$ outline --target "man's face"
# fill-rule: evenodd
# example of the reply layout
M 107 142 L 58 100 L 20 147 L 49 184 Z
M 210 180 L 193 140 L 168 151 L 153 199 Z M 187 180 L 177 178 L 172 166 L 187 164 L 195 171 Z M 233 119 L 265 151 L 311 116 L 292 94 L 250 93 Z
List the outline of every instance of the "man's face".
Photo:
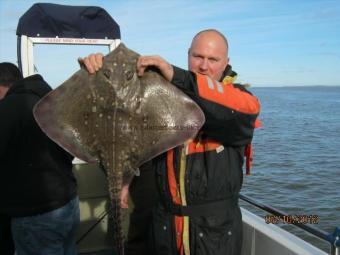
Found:
M 220 80 L 229 60 L 227 56 L 227 45 L 221 37 L 215 33 L 208 32 L 199 35 L 195 38 L 189 50 L 188 57 L 188 62 L 189 70 L 195 72 L 207 75 L 216 80 Z
M 0 100 L 2 100 L 5 96 L 9 88 L 10 87 L 0 85 Z

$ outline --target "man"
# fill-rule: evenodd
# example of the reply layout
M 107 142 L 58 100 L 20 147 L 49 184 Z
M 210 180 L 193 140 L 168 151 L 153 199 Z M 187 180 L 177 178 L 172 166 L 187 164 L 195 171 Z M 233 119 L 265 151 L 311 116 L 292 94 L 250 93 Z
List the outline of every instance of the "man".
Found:
M 241 214 L 238 202 L 238 196 L 241 188 L 243 175 L 242 170 L 245 146 L 251 142 L 256 119 L 259 113 L 260 106 L 258 100 L 241 86 L 233 85 L 228 78 L 223 82 L 216 82 L 224 80 L 225 73 L 232 73 L 229 63 L 228 52 L 228 44 L 226 38 L 218 31 L 211 29 L 199 32 L 194 38 L 188 53 L 189 72 L 173 66 L 158 56 L 148 56 L 140 57 L 137 64 L 138 75 L 142 75 L 147 67 L 152 66 L 157 67 L 165 78 L 192 98 L 202 109 L 206 117 L 206 121 L 199 134 L 194 140 L 161 155 L 154 159 L 154 167 L 156 174 L 160 197 L 160 201 L 154 210 L 152 221 L 153 254 L 162 255 L 192 254 L 199 255 L 223 255 L 240 254 L 242 243 L 242 225 Z M 101 58 L 97 55 L 91 55 L 83 60 L 90 73 L 101 67 Z M 122 202 L 127 199 L 123 195 Z
M 79 222 L 79 206 L 76 182 L 72 172 L 72 156 L 67 153 L 45 135 L 38 126 L 33 116 L 32 110 L 35 104 L 46 94 L 52 90 L 40 75 L 34 75 L 23 79 L 20 72 L 16 66 L 10 63 L 0 63 L 0 112 L 1 119 L 0 126 L 0 198 L 1 204 L 0 213 L 11 217 L 11 226 L 13 238 L 17 255 L 35 255 L 58 254 L 73 255 L 77 254 L 75 245 L 74 234 L 75 229 Z
M 9 216 L 0 213 L 0 254 L 7 255 L 13 255 L 15 251 L 14 249 L 14 245 L 11 232 L 10 221 L 11 221 Z M 7 66 L 8 70 L 3 70 L 5 73 L 10 74 L 17 79 L 22 79 L 22 76 L 20 72 L 15 65 L 10 64 L 8 65 Z M 10 87 L 6 85 L 0 86 L 0 100 L 2 100 L 7 92 L 9 88 Z M 0 84 L 2 83 L 5 81 L 1 81 Z M 1 63 L 0 66 L 2 66 Z

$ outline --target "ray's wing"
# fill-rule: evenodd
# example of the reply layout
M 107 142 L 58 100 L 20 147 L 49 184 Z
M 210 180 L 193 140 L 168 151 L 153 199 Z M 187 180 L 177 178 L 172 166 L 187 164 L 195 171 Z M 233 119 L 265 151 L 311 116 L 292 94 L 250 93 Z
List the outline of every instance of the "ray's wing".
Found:
M 98 139 L 96 137 L 96 131 L 99 127 L 97 123 L 100 116 L 95 114 L 98 110 L 98 101 L 100 101 L 96 92 L 95 77 L 90 76 L 85 70 L 78 70 L 73 76 L 60 86 L 48 94 L 39 101 L 34 108 L 33 113 L 36 120 L 43 131 L 54 141 L 67 151 L 82 160 L 93 163 L 99 160 L 97 152 Z

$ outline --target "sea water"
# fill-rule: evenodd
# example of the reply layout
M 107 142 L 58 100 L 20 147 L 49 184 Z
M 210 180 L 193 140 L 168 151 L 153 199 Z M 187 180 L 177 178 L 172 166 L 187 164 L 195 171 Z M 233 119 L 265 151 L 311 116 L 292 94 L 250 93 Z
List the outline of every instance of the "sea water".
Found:
M 311 87 L 259 87 L 249 89 L 261 100 L 261 110 L 260 119 L 262 123 L 262 127 L 256 130 L 253 141 L 254 151 L 254 160 L 252 174 L 244 177 L 242 193 L 252 197 L 263 203 L 284 211 L 291 215 L 317 215 L 317 225 L 314 221 L 312 225 L 328 232 L 333 232 L 336 226 L 340 227 L 340 87 L 315 86 Z M 287 229 L 324 250 L 329 252 L 329 244 L 314 238 L 302 231 L 288 224 L 280 224 Z M 242 206 L 253 211 L 259 211 L 241 202 Z M 268 213 L 260 212 L 261 217 L 265 217 Z

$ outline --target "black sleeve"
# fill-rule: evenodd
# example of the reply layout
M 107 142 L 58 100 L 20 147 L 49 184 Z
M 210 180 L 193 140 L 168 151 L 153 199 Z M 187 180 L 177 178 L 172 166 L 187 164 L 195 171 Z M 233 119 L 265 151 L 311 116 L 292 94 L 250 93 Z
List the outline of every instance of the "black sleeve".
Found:
M 15 138 L 16 130 L 17 129 L 19 120 L 18 115 L 18 109 L 17 105 L 21 103 L 16 100 L 12 100 L 7 98 L 0 100 L 0 114 L 1 118 L 0 125 L 0 159 L 4 159 L 2 158 L 5 157 L 6 153 L 7 150 L 11 140 Z
M 250 143 L 253 136 L 255 121 L 259 113 L 260 105 L 256 97 L 249 92 L 241 85 L 239 86 L 231 84 L 223 84 L 223 86 L 229 86 L 227 91 L 231 91 L 233 95 L 236 95 L 238 101 L 232 100 L 228 97 L 222 102 L 221 101 L 217 102 L 212 98 L 207 99 L 199 90 L 198 78 L 198 74 L 178 68 L 174 66 L 174 75 L 171 82 L 195 101 L 203 111 L 205 115 L 206 121 L 202 129 L 206 136 L 228 146 L 242 146 Z M 243 110 L 240 109 L 237 104 L 242 104 Z

